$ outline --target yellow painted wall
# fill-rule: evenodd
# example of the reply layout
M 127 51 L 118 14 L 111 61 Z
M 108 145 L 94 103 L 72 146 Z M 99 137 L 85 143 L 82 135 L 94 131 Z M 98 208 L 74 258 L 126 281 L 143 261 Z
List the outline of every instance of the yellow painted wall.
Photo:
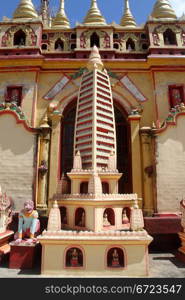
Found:
M 185 178 L 185 174 L 184 170 L 185 164 L 185 138 L 183 133 L 185 126 L 185 116 L 180 116 L 177 121 L 177 126 L 170 126 L 162 133 L 157 136 L 156 144 L 156 150 L 158 155 L 156 169 L 157 167 L 157 206 L 159 212 L 175 212 L 180 210 L 180 202 L 185 196 L 185 184 L 184 186 Z
M 15 210 L 19 211 L 19 210 L 23 208 L 23 203 L 27 200 L 33 200 L 33 193 L 34 171 L 34 161 L 36 138 L 33 134 L 25 130 L 24 126 L 20 124 L 17 126 L 15 117 L 11 115 L 1 115 L 0 118 L 0 183 L 2 187 L 3 191 L 7 192 L 8 196 L 11 196 L 14 202 L 15 206 Z

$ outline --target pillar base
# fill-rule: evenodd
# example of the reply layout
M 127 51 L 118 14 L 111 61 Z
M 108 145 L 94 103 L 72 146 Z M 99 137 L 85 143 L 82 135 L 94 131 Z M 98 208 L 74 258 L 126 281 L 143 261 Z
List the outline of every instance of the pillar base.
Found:
M 44 216 L 48 214 L 47 213 L 48 208 L 46 204 L 38 204 L 36 208 L 39 214 L 40 215 Z

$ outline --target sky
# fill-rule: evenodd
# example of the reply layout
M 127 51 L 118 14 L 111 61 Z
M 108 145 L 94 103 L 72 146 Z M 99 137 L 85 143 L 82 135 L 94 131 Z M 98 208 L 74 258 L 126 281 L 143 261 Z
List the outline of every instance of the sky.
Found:
M 71 22 L 71 26 L 74 27 L 77 22 L 81 23 L 83 20 L 90 6 L 91 0 L 65 0 L 66 13 Z M 124 0 L 97 0 L 100 9 L 102 14 L 105 18 L 108 23 L 115 22 L 119 24 L 123 11 L 123 6 Z M 148 17 L 152 13 L 153 6 L 156 0 L 130 0 L 130 6 L 133 14 L 136 20 L 138 25 L 145 23 Z M 14 11 L 20 1 L 21 0 L 9 0 L 5 1 L 1 0 L 0 11 L 0 21 L 4 15 L 11 18 Z M 177 16 L 182 16 L 183 12 L 185 13 L 185 0 L 169 0 L 176 12 Z M 50 0 L 51 6 L 53 7 L 53 11 L 56 11 L 59 6 L 60 0 Z M 40 5 L 40 0 L 32 0 L 36 8 Z

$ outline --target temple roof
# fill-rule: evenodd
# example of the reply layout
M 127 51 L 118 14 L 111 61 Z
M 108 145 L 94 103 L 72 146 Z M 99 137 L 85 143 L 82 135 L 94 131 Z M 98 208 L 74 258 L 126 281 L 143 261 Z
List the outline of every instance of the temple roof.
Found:
M 97 0 L 91 0 L 91 6 L 84 20 L 83 24 L 88 25 L 106 25 L 106 22 L 99 9 L 97 5 Z
M 134 18 L 130 10 L 129 4 L 129 0 L 125 0 L 125 6 L 124 13 L 121 19 L 120 25 L 127 28 L 132 28 L 136 27 L 136 23 Z
M 36 11 L 32 2 L 32 0 L 21 0 L 18 6 L 13 15 L 14 20 L 15 18 L 28 18 L 30 19 L 39 17 L 38 16 L 38 15 Z
M 70 24 L 69 20 L 66 15 L 64 7 L 64 0 L 60 0 L 60 7 L 58 12 L 56 16 L 53 20 L 52 27 L 63 28 L 70 28 Z
M 157 0 L 155 4 L 151 15 L 153 18 L 160 19 L 176 19 L 177 17 L 174 10 L 173 9 L 171 5 L 168 0 Z

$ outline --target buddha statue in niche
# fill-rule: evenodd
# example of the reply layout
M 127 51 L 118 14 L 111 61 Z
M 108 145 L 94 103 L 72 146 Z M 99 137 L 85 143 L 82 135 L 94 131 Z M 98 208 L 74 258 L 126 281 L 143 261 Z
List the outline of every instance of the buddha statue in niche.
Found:
M 114 267 L 120 267 L 119 256 L 117 249 L 114 249 L 113 253 L 112 254 L 112 259 L 111 266 Z

